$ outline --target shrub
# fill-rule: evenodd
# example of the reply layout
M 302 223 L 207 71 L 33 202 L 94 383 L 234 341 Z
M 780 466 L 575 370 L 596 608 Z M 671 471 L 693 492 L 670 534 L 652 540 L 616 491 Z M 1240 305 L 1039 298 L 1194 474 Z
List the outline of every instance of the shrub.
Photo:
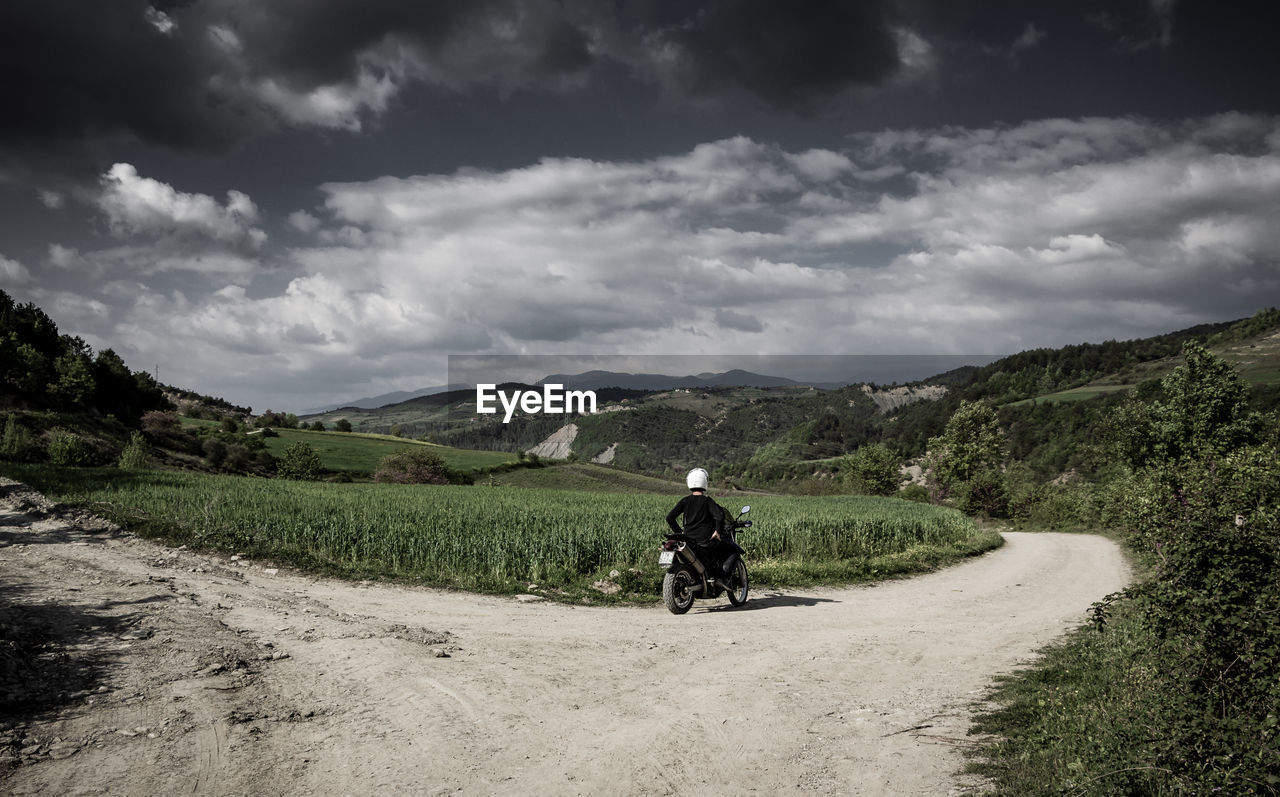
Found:
M 227 444 L 223 441 L 213 437 L 204 439 L 202 446 L 206 462 L 213 467 L 221 467 L 225 460 L 227 452 Z
M 1004 518 L 1008 516 L 1008 499 L 1003 474 L 994 468 L 978 472 L 967 482 L 962 485 L 959 492 L 958 508 L 969 514 L 982 515 L 992 518 Z
M 846 483 L 856 491 L 873 495 L 891 495 L 896 491 L 902 479 L 899 459 L 886 445 L 879 443 L 860 447 L 856 452 L 845 457 L 842 462 Z
M 252 462 L 252 458 L 248 448 L 240 444 L 231 444 L 227 446 L 224 466 L 231 470 L 240 472 L 246 470 Z
M 12 461 L 34 461 L 42 458 L 39 448 L 31 434 L 17 419 L 14 413 L 9 413 L 5 425 L 3 436 L 0 440 L 0 458 Z
M 451 482 L 452 473 L 438 454 L 425 448 L 420 448 L 389 455 L 383 458 L 373 477 L 374 481 L 405 484 L 447 484 Z
M 930 497 L 929 490 L 923 485 L 913 483 L 904 487 L 897 493 L 897 497 L 907 500 L 920 503 L 930 503 Z
M 49 436 L 48 451 L 50 461 L 54 464 L 66 466 L 86 466 L 92 464 L 93 452 L 91 448 L 81 436 L 61 427 L 50 430 Z
M 347 419 L 343 418 L 334 422 L 334 430 L 341 432 L 352 432 L 352 425 Z
M 129 442 L 124 447 L 118 460 L 118 467 L 128 469 L 142 469 L 150 467 L 151 461 L 144 435 L 139 431 L 134 431 L 131 435 Z
M 300 441 L 287 446 L 277 466 L 277 474 L 284 478 L 298 480 L 314 480 L 319 475 L 321 468 L 321 462 L 318 454 L 312 446 L 305 442 Z
M 142 431 L 150 435 L 159 435 L 174 432 L 180 429 L 181 422 L 179 416 L 175 412 L 151 411 L 142 416 L 141 423 Z

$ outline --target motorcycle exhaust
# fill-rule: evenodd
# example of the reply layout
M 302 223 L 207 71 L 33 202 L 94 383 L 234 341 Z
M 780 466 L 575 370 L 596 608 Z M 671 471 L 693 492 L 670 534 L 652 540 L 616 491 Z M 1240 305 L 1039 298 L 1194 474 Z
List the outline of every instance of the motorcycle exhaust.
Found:
M 689 553 L 689 544 L 681 544 L 679 553 L 684 554 L 685 562 L 690 563 L 702 578 L 707 578 L 707 570 L 694 554 Z

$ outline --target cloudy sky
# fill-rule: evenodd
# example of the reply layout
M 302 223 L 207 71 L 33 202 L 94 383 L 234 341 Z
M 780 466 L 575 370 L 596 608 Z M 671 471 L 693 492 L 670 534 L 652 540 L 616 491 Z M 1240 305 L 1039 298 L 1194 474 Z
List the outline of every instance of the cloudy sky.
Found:
M 445 382 L 448 354 L 965 354 L 1138 337 L 1247 315 L 1280 302 L 1280 72 L 1272 3 L 1175 0 L 871 0 L 867 2 L 623 0 L 261 0 L 8 0 L 0 11 L 0 289 L 44 308 L 64 330 L 172 383 L 255 407 L 293 410 Z

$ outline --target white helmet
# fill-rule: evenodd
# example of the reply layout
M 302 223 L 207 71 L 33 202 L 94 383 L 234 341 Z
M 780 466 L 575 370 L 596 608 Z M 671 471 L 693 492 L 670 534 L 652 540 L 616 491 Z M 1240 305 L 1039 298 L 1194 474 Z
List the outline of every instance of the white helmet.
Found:
M 706 490 L 708 485 L 708 475 L 707 471 L 701 468 L 695 468 L 688 473 L 686 480 L 687 485 L 690 490 Z

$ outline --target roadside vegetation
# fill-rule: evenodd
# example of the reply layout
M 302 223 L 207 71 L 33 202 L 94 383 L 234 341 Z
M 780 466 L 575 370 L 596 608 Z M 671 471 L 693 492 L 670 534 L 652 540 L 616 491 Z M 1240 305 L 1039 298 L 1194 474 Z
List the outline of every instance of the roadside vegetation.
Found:
M 1032 670 L 1004 679 L 992 697 L 996 707 L 981 717 L 974 730 L 993 736 L 972 768 L 991 777 L 1002 795 L 1098 794 L 1274 794 L 1280 791 L 1280 538 L 1280 453 L 1276 417 L 1250 410 L 1248 386 L 1230 365 L 1195 342 L 1184 346 L 1184 362 L 1161 380 L 1158 400 L 1133 399 L 1113 410 L 1109 436 L 1116 466 L 1112 480 L 1098 489 L 1077 488 L 1079 500 L 1106 525 L 1117 528 L 1145 574 L 1135 586 L 1095 603 L 1089 625 L 1050 649 Z

